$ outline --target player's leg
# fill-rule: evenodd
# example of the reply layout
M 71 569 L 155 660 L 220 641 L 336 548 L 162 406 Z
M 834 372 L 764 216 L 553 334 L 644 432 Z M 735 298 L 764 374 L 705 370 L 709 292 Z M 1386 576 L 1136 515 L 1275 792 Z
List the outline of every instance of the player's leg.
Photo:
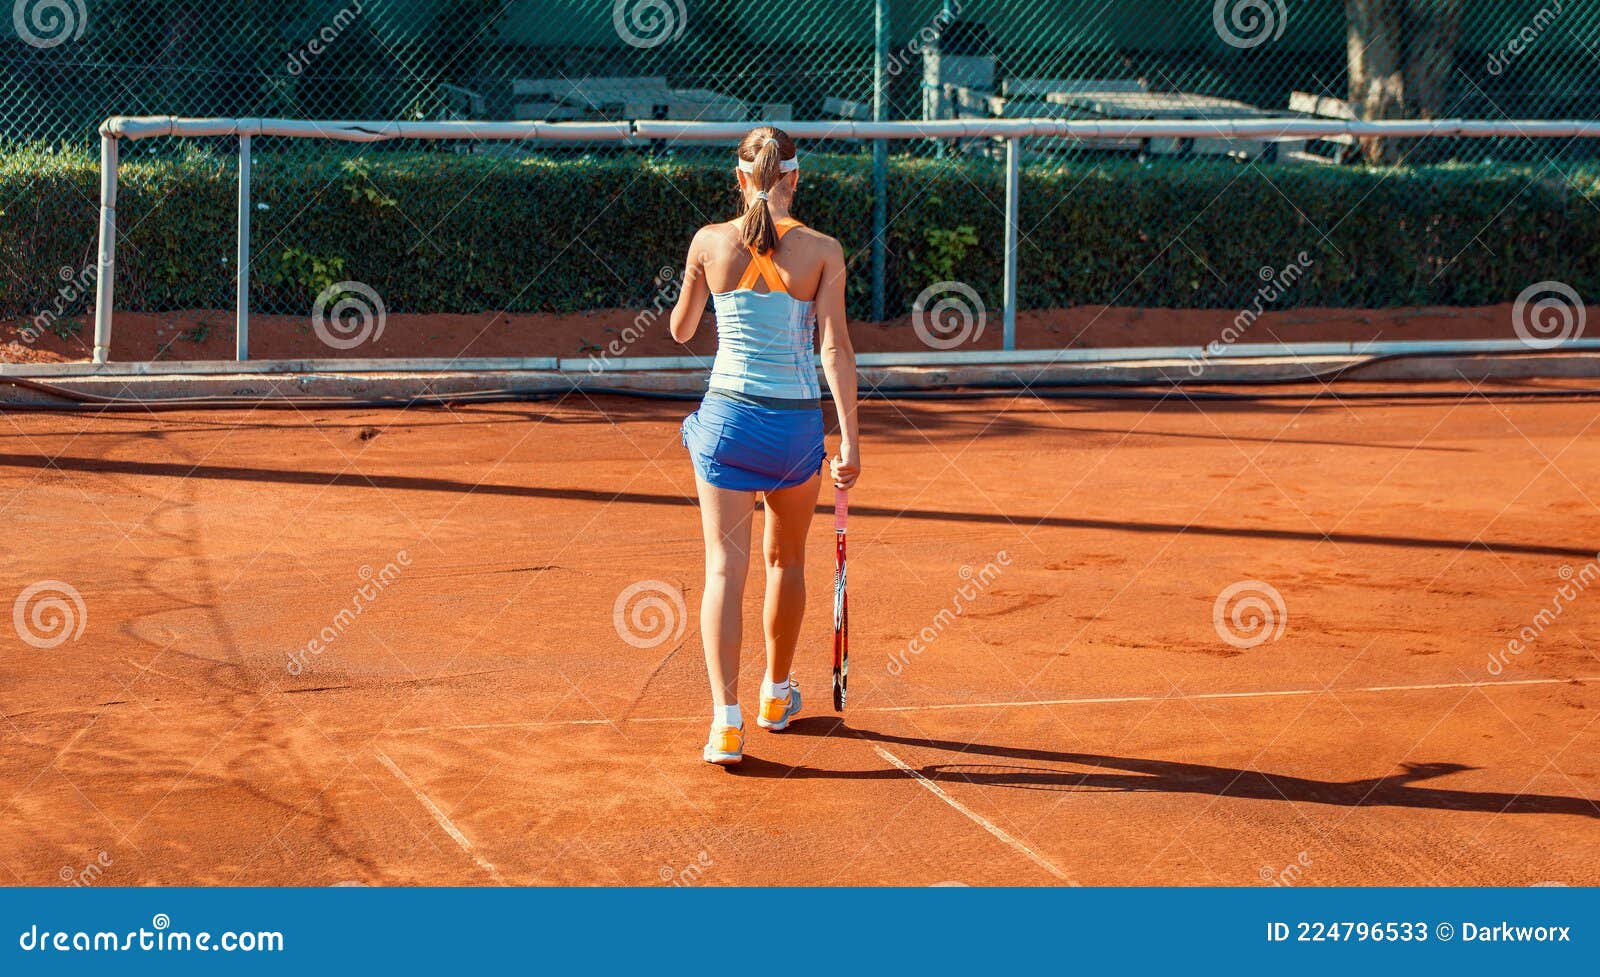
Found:
M 799 693 L 791 695 L 787 686 L 801 630 L 806 603 L 805 565 L 805 543 L 819 494 L 821 477 L 815 477 L 800 485 L 768 493 L 765 497 L 764 553 L 766 568 L 764 619 L 767 661 L 759 724 L 768 729 L 782 729 L 799 709 Z
M 714 705 L 713 741 L 722 727 L 739 728 L 742 719 L 738 710 L 738 681 L 742 620 L 742 596 L 750 558 L 750 532 L 755 493 L 718 488 L 697 477 L 705 545 L 705 585 L 701 605 L 700 626 Z M 712 751 L 730 756 L 740 752 L 737 748 L 711 751 L 708 745 L 708 760 Z

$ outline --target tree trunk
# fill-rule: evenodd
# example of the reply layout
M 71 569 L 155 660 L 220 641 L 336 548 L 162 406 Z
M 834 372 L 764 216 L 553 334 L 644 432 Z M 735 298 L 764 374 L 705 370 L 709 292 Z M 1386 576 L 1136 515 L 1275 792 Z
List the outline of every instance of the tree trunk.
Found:
M 1461 15 L 1461 0 L 1407 0 L 1408 57 L 1405 69 L 1407 98 L 1410 117 L 1426 119 L 1438 118 L 1447 111 L 1448 81 L 1454 67 L 1456 50 L 1460 37 Z
M 1359 117 L 1370 120 L 1437 117 L 1446 107 L 1449 79 L 1460 34 L 1461 0 L 1346 0 L 1349 97 Z M 1395 163 L 1403 157 L 1403 141 L 1364 136 L 1361 140 L 1364 158 L 1373 163 Z
M 1359 118 L 1370 120 L 1401 118 L 1404 103 L 1403 48 L 1403 20 L 1400 0 L 1346 0 L 1349 97 Z M 1391 141 L 1376 137 L 1361 137 L 1362 153 L 1370 163 L 1391 162 L 1396 153 Z

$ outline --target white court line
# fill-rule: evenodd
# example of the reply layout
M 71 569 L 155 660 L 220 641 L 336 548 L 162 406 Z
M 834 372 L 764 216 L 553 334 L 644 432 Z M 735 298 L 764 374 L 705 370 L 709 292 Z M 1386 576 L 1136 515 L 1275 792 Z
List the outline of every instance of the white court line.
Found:
M 378 759 L 404 784 L 429 811 L 438 825 L 469 855 L 473 858 L 477 865 L 498 882 L 504 882 L 495 867 L 478 853 L 471 842 L 453 823 L 434 801 L 418 788 L 403 770 L 381 751 L 375 751 Z
M 937 784 L 881 746 L 874 743 L 873 748 L 880 756 L 911 777 L 920 785 L 983 828 L 995 837 L 1062 881 L 1077 886 L 1066 873 L 1022 842 L 954 798 Z
M 1010 702 L 955 703 L 912 706 L 894 706 L 874 707 L 860 711 L 891 712 L 949 710 L 955 709 L 1031 707 L 1053 705 L 1136 703 L 1170 700 L 1181 701 L 1300 696 L 1324 694 L 1348 694 L 1505 687 L 1562 684 L 1582 684 L 1600 681 L 1600 677 L 1548 678 L 1517 680 L 1384 686 L 1342 689 L 1328 688 L 1207 693 L 1178 695 L 1051 699 Z
M 1096 697 L 869 707 L 853 709 L 851 713 L 883 713 L 1020 708 L 1060 705 L 1122 704 L 1167 701 L 1188 701 L 1374 693 L 1600 683 L 1600 676 L 1568 678 L 1543 678 L 1516 680 L 1381 686 L 1354 688 L 1325 688 L 1107 697 Z M 613 725 L 614 721 L 605 719 L 583 719 L 415 727 L 390 731 L 394 733 L 423 733 L 427 732 Z M 673 723 L 705 721 L 704 715 L 668 717 L 638 717 L 615 721 L 634 723 Z

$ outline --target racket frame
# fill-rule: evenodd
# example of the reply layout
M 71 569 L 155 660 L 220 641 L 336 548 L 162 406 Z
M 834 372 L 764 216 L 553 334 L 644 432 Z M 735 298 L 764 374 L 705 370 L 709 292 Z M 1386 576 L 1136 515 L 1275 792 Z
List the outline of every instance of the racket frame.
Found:
M 836 567 L 834 605 L 834 638 L 832 680 L 833 703 L 836 711 L 842 712 L 846 705 L 849 657 L 846 529 L 848 510 L 848 499 L 846 490 L 836 490 L 834 508 L 834 526 L 836 546 Z

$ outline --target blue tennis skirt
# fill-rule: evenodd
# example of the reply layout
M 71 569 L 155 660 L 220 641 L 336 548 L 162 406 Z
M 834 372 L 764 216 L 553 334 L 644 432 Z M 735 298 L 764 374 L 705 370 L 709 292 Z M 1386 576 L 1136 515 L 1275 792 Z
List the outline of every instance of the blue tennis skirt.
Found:
M 773 409 L 710 394 L 682 424 L 682 442 L 689 451 L 697 474 L 711 485 L 729 490 L 767 492 L 802 484 L 819 473 L 826 456 L 821 409 Z

